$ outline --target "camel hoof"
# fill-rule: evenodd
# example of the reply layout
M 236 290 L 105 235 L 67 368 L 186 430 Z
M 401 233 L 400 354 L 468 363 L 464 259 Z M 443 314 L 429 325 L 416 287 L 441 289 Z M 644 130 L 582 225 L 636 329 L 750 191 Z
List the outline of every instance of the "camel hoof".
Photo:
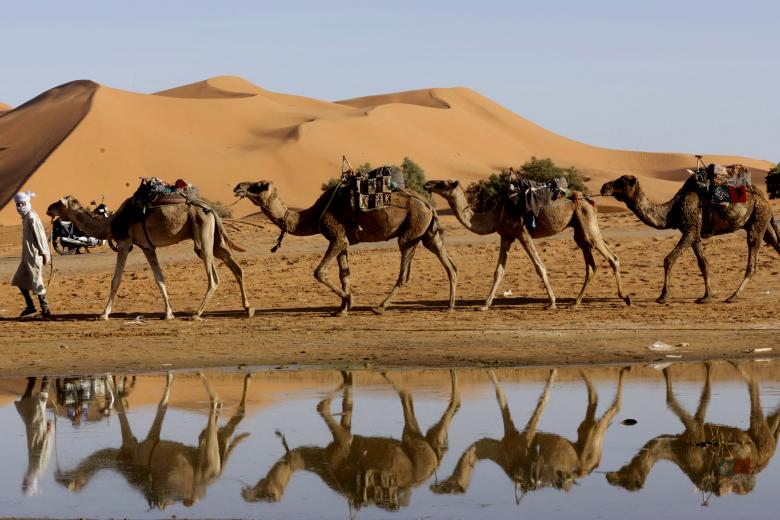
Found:
M 547 310 L 557 310 L 557 307 L 555 303 L 551 303 L 551 304 L 546 305 L 545 308 Z
M 164 315 L 161 319 L 164 320 L 172 320 L 175 318 L 173 314 L 172 313 Z
M 450 307 L 449 307 L 443 311 L 447 314 L 454 314 L 455 310 L 454 306 Z
M 332 317 L 343 317 L 348 316 L 348 312 L 346 308 L 343 308 L 339 310 L 332 313 L 331 314 Z
M 739 299 L 739 298 L 735 296 L 731 296 L 725 300 L 725 303 L 730 303 L 728 304 L 737 303 Z
M 376 307 L 372 308 L 372 312 L 373 312 L 377 315 L 382 315 L 385 313 L 386 309 L 380 306 L 381 307 Z
M 711 297 L 707 296 L 706 297 L 702 297 L 695 300 L 695 303 L 700 304 L 706 304 L 711 303 Z
M 488 311 L 490 307 L 489 305 L 483 305 L 477 308 L 479 309 L 477 310 L 482 311 Z
M 245 308 L 247 316 L 247 318 L 253 318 L 255 314 L 255 309 L 252 307 L 249 307 Z
M 627 296 L 623 298 L 624 301 L 627 306 L 631 306 L 631 301 L 630 296 Z
M 670 303 L 670 299 L 668 297 L 664 296 L 660 296 L 660 297 L 656 299 L 656 302 L 660 304 L 665 304 Z
M 581 301 L 576 301 L 572 304 L 571 308 L 574 309 L 576 309 L 580 307 L 581 303 Z
M 190 317 L 190 321 L 199 321 L 197 322 L 204 321 L 204 319 L 200 316 L 202 315 L 195 314 Z
M 109 317 L 107 314 L 101 314 L 98 319 L 104 321 L 108 321 Z

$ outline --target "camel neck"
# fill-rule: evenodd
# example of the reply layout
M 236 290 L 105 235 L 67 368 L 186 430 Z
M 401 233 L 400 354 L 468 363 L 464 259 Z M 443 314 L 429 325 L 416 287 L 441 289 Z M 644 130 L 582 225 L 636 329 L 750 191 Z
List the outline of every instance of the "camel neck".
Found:
M 97 217 L 89 213 L 82 207 L 78 205 L 74 207 L 68 207 L 66 211 L 66 217 L 78 227 L 82 231 L 90 236 L 103 240 L 111 239 L 111 223 L 114 217 L 112 216 L 108 218 L 102 217 Z
M 465 193 L 462 188 L 458 187 L 453 192 L 452 196 L 446 198 L 457 219 L 468 229 L 477 234 L 484 235 L 496 232 L 498 225 L 501 209 L 501 205 L 497 204 L 490 210 L 480 213 L 475 213 L 468 203 Z
M 273 199 L 268 206 L 261 206 L 262 211 L 278 226 L 293 235 L 300 236 L 308 236 L 320 233 L 320 221 L 323 213 L 326 209 L 332 197 L 332 192 L 329 190 L 319 197 L 311 207 L 300 211 L 289 209 L 283 201 L 278 196 Z
M 650 226 L 659 229 L 668 229 L 671 225 L 668 216 L 677 199 L 677 196 L 665 203 L 661 204 L 652 203 L 640 187 L 637 187 L 637 194 L 636 198 L 628 201 L 627 206 L 641 221 Z

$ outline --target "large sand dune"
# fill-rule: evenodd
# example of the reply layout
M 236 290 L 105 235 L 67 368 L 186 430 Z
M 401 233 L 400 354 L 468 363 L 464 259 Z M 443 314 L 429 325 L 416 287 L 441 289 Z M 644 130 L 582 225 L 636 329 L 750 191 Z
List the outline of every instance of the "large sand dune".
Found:
M 290 206 L 306 206 L 317 197 L 322 182 L 340 173 L 341 154 L 346 154 L 354 165 L 368 161 L 375 165 L 399 162 L 407 155 L 423 166 L 429 178 L 456 178 L 466 181 L 482 178 L 499 168 L 522 163 L 532 156 L 547 157 L 564 166 L 574 165 L 589 176 L 592 189 L 622 173 L 638 174 L 652 198 L 668 198 L 686 177 L 685 168 L 693 165 L 692 155 L 619 151 L 585 145 L 547 131 L 467 88 L 428 89 L 332 102 L 269 92 L 238 77 L 219 77 L 149 95 L 126 92 L 88 82 L 74 82 L 45 93 L 0 118 L 0 145 L 9 147 L 0 152 L 0 208 L 20 186 L 38 192 L 38 209 L 69 192 L 86 201 L 102 193 L 113 207 L 133 192 L 141 176 L 156 176 L 170 180 L 183 176 L 200 186 L 204 197 L 228 202 L 237 181 L 267 179 L 274 180 Z M 753 168 L 756 181 L 772 164 L 754 159 L 711 155 L 706 159 L 722 163 L 741 162 Z M 19 221 L 12 208 L 0 210 L 0 224 Z M 237 214 L 254 212 L 255 207 L 241 201 Z
M 2 102 L 0 102 L 0 115 L 1 115 L 6 112 L 11 110 L 12 108 L 11 106 L 6 104 Z

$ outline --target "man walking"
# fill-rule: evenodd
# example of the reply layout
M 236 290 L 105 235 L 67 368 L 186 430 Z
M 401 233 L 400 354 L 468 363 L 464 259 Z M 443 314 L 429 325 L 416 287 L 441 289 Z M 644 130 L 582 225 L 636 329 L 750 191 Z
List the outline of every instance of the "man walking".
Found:
M 38 296 L 41 309 L 41 316 L 45 318 L 51 317 L 43 280 L 43 267 L 50 262 L 50 252 L 46 233 L 39 217 L 32 209 L 30 200 L 34 193 L 17 193 L 14 197 L 17 211 L 22 218 L 22 250 L 21 261 L 11 283 L 19 288 L 26 302 L 26 306 L 20 316 L 27 316 L 35 313 L 36 309 L 31 296 L 31 292 Z

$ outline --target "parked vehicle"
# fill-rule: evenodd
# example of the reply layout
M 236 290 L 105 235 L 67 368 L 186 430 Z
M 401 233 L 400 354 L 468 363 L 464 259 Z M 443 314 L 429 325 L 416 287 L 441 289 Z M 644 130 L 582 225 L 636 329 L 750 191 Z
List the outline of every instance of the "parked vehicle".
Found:
M 51 240 L 54 250 L 61 255 L 71 255 L 89 251 L 89 249 L 101 246 L 107 243 L 113 251 L 119 251 L 116 243 L 112 240 L 102 240 L 88 235 L 77 227 L 73 222 L 60 218 L 56 218 L 53 222 L 52 227 Z M 90 203 L 94 208 L 91 213 L 102 218 L 108 218 L 111 214 L 110 210 L 104 202 L 104 197 L 101 196 L 101 201 L 98 205 L 94 199 Z

